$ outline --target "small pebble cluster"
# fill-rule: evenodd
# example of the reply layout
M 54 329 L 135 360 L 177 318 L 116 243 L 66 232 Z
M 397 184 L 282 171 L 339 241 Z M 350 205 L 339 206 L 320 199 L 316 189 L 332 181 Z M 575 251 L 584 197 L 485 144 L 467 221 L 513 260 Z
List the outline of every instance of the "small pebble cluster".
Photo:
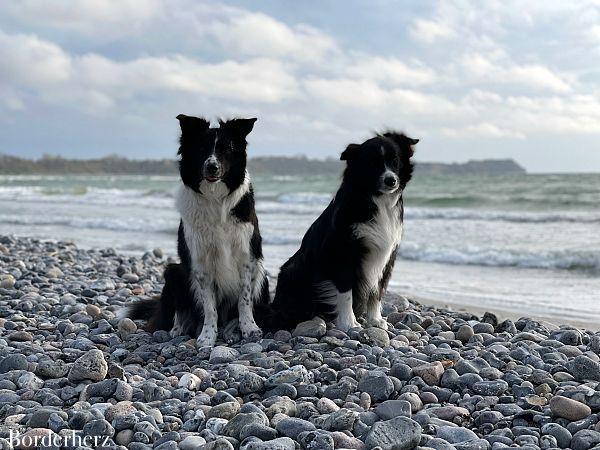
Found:
M 193 337 L 172 337 L 164 330 L 151 334 L 129 319 L 116 319 L 116 313 L 122 305 L 160 293 L 165 258 L 159 249 L 139 257 L 119 255 L 113 250 L 82 250 L 71 244 L 0 236 L 0 449 L 11 449 L 10 432 L 26 436 L 101 436 L 103 448 L 143 450 L 229 450 L 432 449 L 568 448 L 580 450 L 600 447 L 600 334 L 526 319 L 499 321 L 494 314 L 476 315 L 421 305 L 396 294 L 386 295 L 384 313 L 390 323 L 389 332 L 376 328 L 352 329 L 346 334 L 317 319 L 300 324 L 295 330 L 270 333 L 258 342 L 241 342 L 235 327 L 225 331 L 214 349 L 197 349 Z M 61 448 L 88 450 L 65 440 Z

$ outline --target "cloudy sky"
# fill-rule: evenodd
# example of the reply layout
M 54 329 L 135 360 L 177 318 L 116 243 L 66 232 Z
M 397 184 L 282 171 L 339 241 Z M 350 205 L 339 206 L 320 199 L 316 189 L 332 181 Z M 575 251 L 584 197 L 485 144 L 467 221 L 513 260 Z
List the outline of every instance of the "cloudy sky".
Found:
M 373 131 L 394 127 L 422 140 L 417 149 L 421 161 L 464 161 L 471 159 L 512 157 L 532 171 L 600 171 L 600 1 L 449 1 L 327 0 L 298 2 L 290 0 L 207 2 L 191 0 L 82 0 L 65 1 L 23 0 L 0 5 L 0 152 L 36 158 L 45 153 L 85 158 L 115 153 L 137 158 L 171 157 L 175 154 L 178 128 L 175 116 L 179 113 L 211 117 L 252 116 L 260 118 L 249 140 L 252 154 L 305 154 L 315 157 L 336 156 L 348 142 L 363 140 Z

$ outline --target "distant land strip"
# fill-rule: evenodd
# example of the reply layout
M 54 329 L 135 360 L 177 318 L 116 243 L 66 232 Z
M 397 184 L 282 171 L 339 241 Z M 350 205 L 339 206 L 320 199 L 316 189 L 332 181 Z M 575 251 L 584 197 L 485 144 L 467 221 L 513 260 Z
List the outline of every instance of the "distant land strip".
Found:
M 132 160 L 113 155 L 97 159 L 69 159 L 58 156 L 47 156 L 34 160 L 0 154 L 0 174 L 128 174 L 173 175 L 177 173 L 177 161 L 169 159 Z M 249 168 L 252 174 L 301 175 L 318 175 L 337 174 L 342 170 L 343 166 L 339 160 L 330 158 L 324 160 L 312 159 L 302 156 L 282 157 L 266 156 L 249 159 Z M 422 162 L 416 164 L 417 173 L 434 174 L 482 174 L 486 175 L 501 174 L 519 174 L 526 173 L 525 169 L 512 159 L 493 159 L 488 160 L 472 160 L 465 163 L 430 163 Z

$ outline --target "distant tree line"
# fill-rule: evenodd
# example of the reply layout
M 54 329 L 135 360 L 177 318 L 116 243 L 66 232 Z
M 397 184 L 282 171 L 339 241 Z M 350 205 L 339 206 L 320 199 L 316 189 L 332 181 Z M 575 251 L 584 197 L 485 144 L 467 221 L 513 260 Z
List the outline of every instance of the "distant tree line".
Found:
M 101 158 L 81 160 L 46 155 L 39 159 L 34 160 L 6 155 L 0 155 L 0 174 L 131 174 L 172 175 L 177 173 L 177 161 L 171 159 L 151 160 L 133 160 L 113 155 Z M 283 157 L 275 156 L 251 158 L 248 165 L 253 174 L 306 175 L 337 174 L 342 170 L 343 165 L 339 160 L 331 158 L 322 160 L 310 159 L 304 156 Z M 490 174 L 525 173 L 524 169 L 511 159 L 502 160 L 484 160 L 450 164 L 436 163 L 417 163 L 417 169 L 418 173 L 439 174 L 459 174 L 463 173 Z

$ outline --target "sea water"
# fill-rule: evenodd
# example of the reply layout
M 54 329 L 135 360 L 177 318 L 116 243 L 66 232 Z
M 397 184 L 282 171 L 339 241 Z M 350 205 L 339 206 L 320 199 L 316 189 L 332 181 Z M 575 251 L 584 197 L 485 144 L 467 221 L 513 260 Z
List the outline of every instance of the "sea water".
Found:
M 484 176 L 468 175 L 421 176 L 418 172 L 405 191 L 405 217 L 404 236 L 391 283 L 392 288 L 400 292 L 451 304 L 506 311 L 519 315 L 539 315 L 565 321 L 600 322 L 600 174 L 572 174 Z M 114 176 L 37 176 L 0 176 L 0 234 L 71 240 L 83 247 L 112 247 L 124 253 L 139 253 L 160 246 L 169 256 L 176 253 L 175 239 L 179 220 L 172 198 L 179 181 L 175 176 L 122 175 Z M 257 212 L 264 241 L 265 264 L 270 273 L 276 274 L 280 265 L 296 251 L 307 228 L 327 205 L 339 183 L 338 175 L 325 176 L 254 176 Z

